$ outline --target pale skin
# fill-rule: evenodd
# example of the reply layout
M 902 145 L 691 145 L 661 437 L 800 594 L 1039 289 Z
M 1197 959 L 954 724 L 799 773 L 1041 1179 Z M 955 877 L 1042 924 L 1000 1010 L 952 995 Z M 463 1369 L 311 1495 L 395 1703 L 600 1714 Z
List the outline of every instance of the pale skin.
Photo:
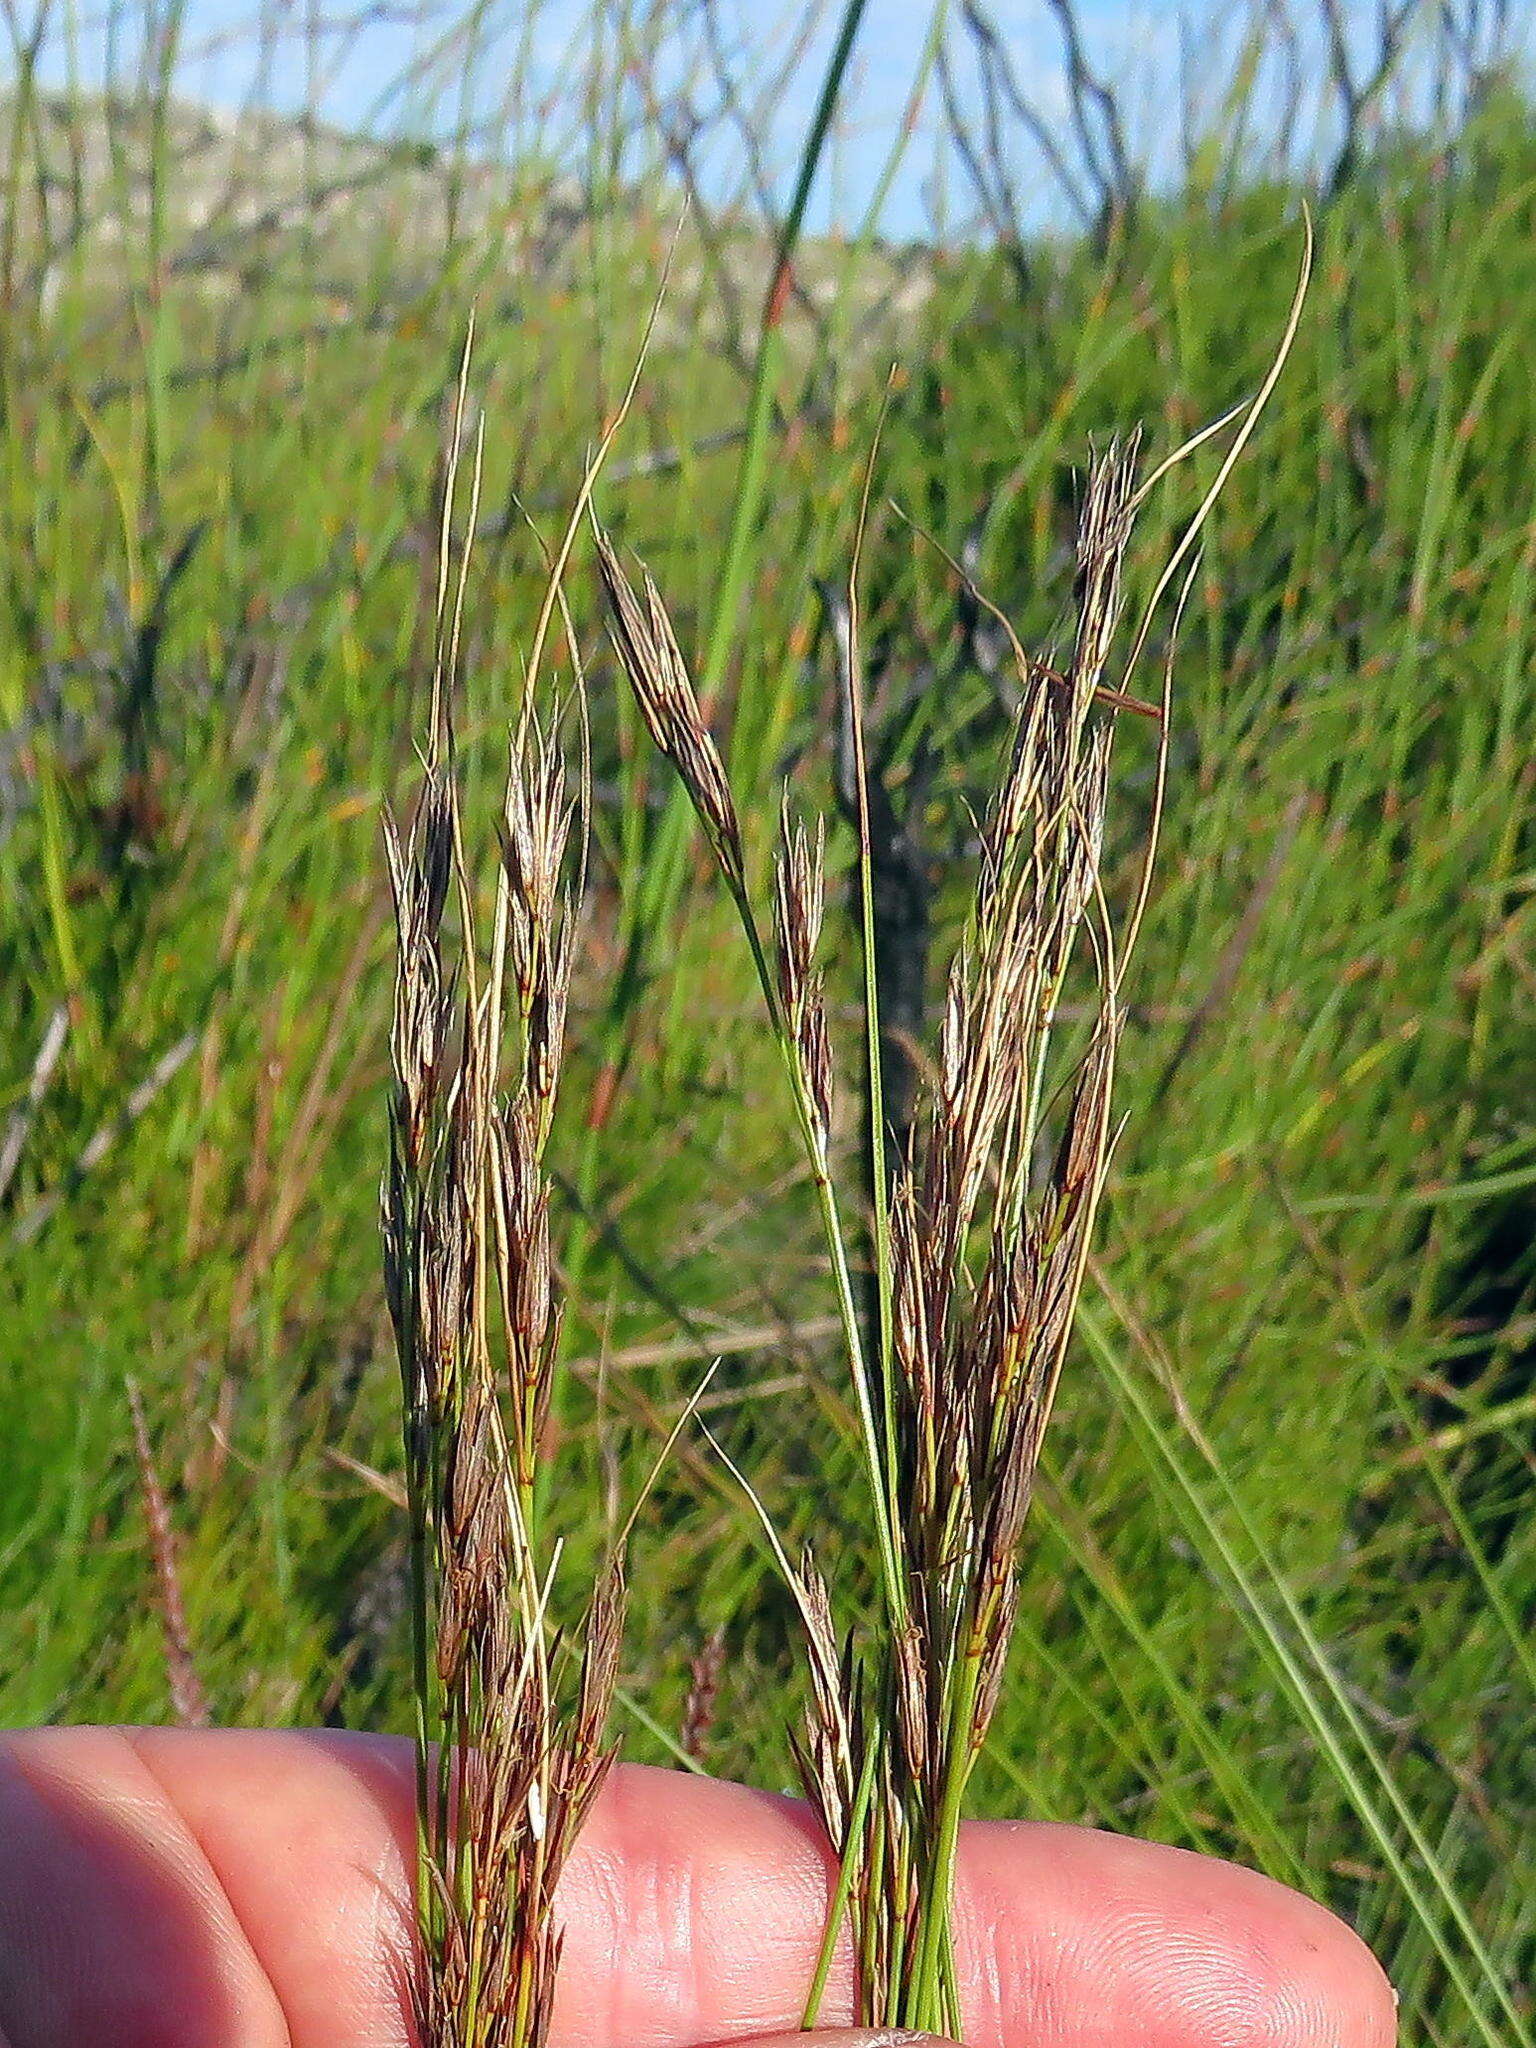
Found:
M 0 1737 L 0 2048 L 407 2048 L 412 1808 L 410 1748 L 399 1740 L 330 1734 L 84 1729 L 45 1730 Z M 1378 1965 L 1352 1932 L 1320 1907 L 1268 1880 L 1217 1860 L 1070 1827 L 1000 1823 L 967 1830 L 957 1904 L 958 1946 L 973 2048 L 1388 2048 L 1395 2035 L 1394 1999 Z M 627 1766 L 614 1773 L 571 1864 L 560 1900 L 567 1931 L 553 2048 L 692 2048 L 749 2037 L 790 2048 L 827 1898 L 827 1860 L 804 1808 L 722 1782 Z M 875 2048 L 891 2038 L 828 2031 L 817 2048 Z M 849 1979 L 841 1972 L 827 2001 L 829 2023 L 849 2013 Z

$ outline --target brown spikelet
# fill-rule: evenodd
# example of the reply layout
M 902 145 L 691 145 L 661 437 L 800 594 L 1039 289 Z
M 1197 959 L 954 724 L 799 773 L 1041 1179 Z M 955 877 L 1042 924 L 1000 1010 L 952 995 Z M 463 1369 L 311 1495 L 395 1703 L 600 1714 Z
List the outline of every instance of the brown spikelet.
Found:
M 701 1762 L 706 1754 L 714 1725 L 726 1651 L 726 1634 L 723 1626 L 716 1626 L 690 1659 L 690 1683 L 679 1736 L 679 1746 L 684 1756 L 696 1763 Z
M 793 1055 L 809 1109 L 813 1136 L 823 1156 L 829 1141 L 833 1102 L 833 1069 L 822 978 L 815 965 L 824 912 L 824 824 L 818 819 L 814 836 L 791 819 L 786 798 L 781 817 L 781 842 L 775 869 L 774 925 L 778 994 L 787 1046 Z
M 552 735 L 545 736 L 531 714 L 514 734 L 500 828 L 507 903 L 513 985 L 522 1026 L 526 1093 L 535 1110 L 540 1144 L 548 1134 L 562 1058 L 571 964 L 571 918 L 561 898 L 572 810 L 566 791 L 564 762 Z
M 795 1743 L 795 1754 L 807 1798 L 817 1811 L 834 1847 L 840 1854 L 847 1841 L 854 1794 L 858 1742 L 856 1692 L 850 1684 L 850 1656 L 839 1648 L 827 1584 L 810 1554 L 806 1554 L 791 1584 L 805 1629 L 812 1694 L 803 1741 Z
M 193 1655 L 183 1599 L 174 1528 L 153 1455 L 141 1393 L 135 1380 L 128 1378 L 126 1388 L 131 1417 L 140 1491 L 154 1566 L 167 1677 L 174 1716 L 179 1726 L 200 1728 L 210 1726 L 210 1710 Z
M 745 866 L 739 821 L 719 753 L 705 722 L 661 597 L 648 571 L 644 573 L 645 604 L 642 608 L 605 533 L 597 529 L 596 544 L 599 573 L 609 609 L 611 639 L 652 739 L 677 771 L 703 825 L 723 874 L 735 892 L 745 889 Z
M 824 912 L 824 822 L 818 818 L 814 836 L 789 815 L 787 793 L 781 817 L 781 842 L 775 870 L 775 933 L 777 942 L 779 987 L 786 1014 L 792 1017 L 802 1002 L 813 975 Z
M 386 808 L 382 823 L 397 929 L 397 977 L 391 1051 L 397 1089 L 391 1112 L 398 1120 L 403 1161 L 414 1171 L 420 1167 L 427 1128 L 435 1109 L 452 1017 L 451 991 L 445 987 L 440 948 L 440 929 L 450 880 L 452 857 L 452 806 L 447 786 L 437 771 L 428 769 L 406 841 L 402 844 L 394 819 Z

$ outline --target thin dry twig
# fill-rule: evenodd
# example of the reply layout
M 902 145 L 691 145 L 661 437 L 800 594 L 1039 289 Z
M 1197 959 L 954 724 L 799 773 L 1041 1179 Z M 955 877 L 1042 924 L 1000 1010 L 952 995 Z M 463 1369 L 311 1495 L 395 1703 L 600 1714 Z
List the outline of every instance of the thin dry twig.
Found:
M 96 1128 L 64 1177 L 26 1209 L 13 1227 L 13 1239 L 18 1246 L 30 1245 L 41 1234 L 66 1199 L 104 1161 L 112 1149 L 123 1138 L 196 1049 L 201 1033 L 190 1030 L 164 1051 L 125 1100 L 119 1112 Z
M 51 1014 L 36 1055 L 25 1095 L 11 1112 L 0 1147 L 0 1201 L 4 1198 L 19 1164 L 30 1127 L 35 1119 L 64 1048 L 70 1023 L 68 1004 L 59 1004 Z

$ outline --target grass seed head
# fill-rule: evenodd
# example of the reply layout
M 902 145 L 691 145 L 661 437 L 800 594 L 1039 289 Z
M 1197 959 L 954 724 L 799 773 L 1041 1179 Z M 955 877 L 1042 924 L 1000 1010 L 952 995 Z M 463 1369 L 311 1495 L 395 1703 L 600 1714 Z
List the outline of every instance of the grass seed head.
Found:
M 606 535 L 597 531 L 598 568 L 609 610 L 611 640 L 653 741 L 674 766 L 704 827 L 719 865 L 735 893 L 745 890 L 745 865 L 740 824 L 719 752 L 705 723 L 686 666 L 661 597 L 648 571 L 644 572 L 645 603 L 642 608 Z
M 384 827 L 398 941 L 389 1150 L 383 1185 L 384 1275 L 400 1365 L 411 1545 L 418 1732 L 418 1908 L 423 1954 L 414 2011 L 421 2048 L 539 2048 L 546 2036 L 560 1945 L 553 1918 L 555 1881 L 612 1758 L 606 1737 L 622 1639 L 623 1579 L 616 1559 L 593 1592 L 576 1660 L 553 1613 L 559 1551 L 539 1544 L 537 1497 L 561 1322 L 550 1244 L 549 1185 L 541 1160 L 560 1079 L 574 924 L 567 895 L 572 811 L 558 739 L 529 714 L 515 732 L 500 821 L 501 877 L 489 971 L 477 943 L 453 777 L 429 762 L 409 835 Z M 458 877 L 458 973 L 445 968 L 441 929 L 449 888 Z M 500 1030 L 515 1017 L 519 1056 L 505 1088 Z

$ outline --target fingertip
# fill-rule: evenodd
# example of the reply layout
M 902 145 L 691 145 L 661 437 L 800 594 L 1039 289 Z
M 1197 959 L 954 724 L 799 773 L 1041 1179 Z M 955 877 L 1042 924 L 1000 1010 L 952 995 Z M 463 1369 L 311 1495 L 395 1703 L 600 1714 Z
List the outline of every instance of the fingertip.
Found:
M 1208 2048 L 1214 2042 L 1268 2048 L 1390 2048 L 1396 2036 L 1396 1998 L 1377 1960 L 1351 1928 L 1319 1904 L 1255 1872 L 1205 1856 L 1066 1828 L 977 1828 L 966 1870 L 971 1982 L 986 1987 L 985 2005 L 966 2032 L 977 2048 L 1058 2048 L 1102 2040 L 1132 2040 L 1141 2048 Z M 1034 1904 L 1021 1912 L 1021 1882 L 1033 1888 Z
M 1345 1921 L 1312 1900 L 1301 1900 L 1316 1931 L 1282 1956 L 1276 1972 L 1276 2011 L 1297 2011 L 1303 2025 L 1275 2038 L 1294 2048 L 1393 2048 L 1398 2032 L 1398 1996 L 1383 1967 L 1366 1942 Z M 1309 1986 L 1313 1992 L 1310 2013 L 1305 1992 Z
M 1233 2039 L 1264 2044 L 1264 2048 L 1391 2048 L 1397 2033 L 1396 1996 L 1375 1954 L 1345 1921 L 1314 1900 L 1251 1871 L 1225 1866 L 1233 1875 L 1221 1933 L 1210 1942 L 1206 1972 L 1190 1971 L 1186 2012 L 1190 2033 L 1202 2040 Z

